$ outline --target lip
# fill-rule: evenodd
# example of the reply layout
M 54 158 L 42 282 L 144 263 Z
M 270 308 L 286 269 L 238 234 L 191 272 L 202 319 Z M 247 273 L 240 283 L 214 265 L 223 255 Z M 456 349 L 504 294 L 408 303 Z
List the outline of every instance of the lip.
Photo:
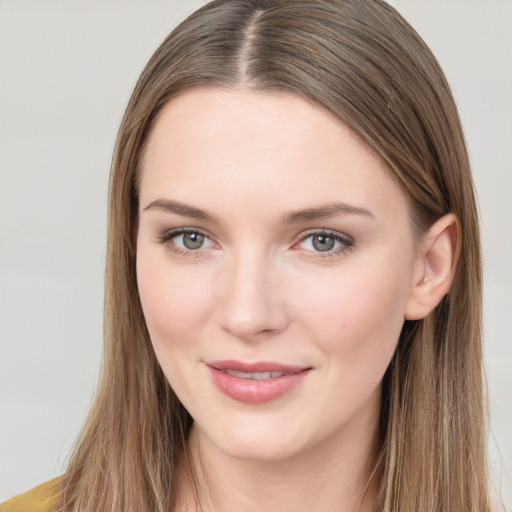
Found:
M 254 362 L 246 362 L 231 360 L 206 362 L 214 384 L 222 393 L 235 400 L 249 404 L 259 404 L 273 400 L 287 393 L 300 384 L 313 368 L 264 361 Z M 284 375 L 270 378 L 245 378 L 227 373 L 227 371 L 247 373 L 259 373 L 261 377 L 261 373 L 284 373 Z

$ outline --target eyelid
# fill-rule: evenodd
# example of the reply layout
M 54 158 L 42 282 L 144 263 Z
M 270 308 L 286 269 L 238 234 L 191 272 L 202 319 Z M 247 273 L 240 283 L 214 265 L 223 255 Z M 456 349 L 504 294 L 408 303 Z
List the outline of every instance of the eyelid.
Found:
M 317 235 L 329 237 L 333 238 L 342 245 L 336 249 L 324 252 L 320 251 L 304 250 L 311 253 L 316 257 L 326 257 L 335 256 L 345 251 L 354 245 L 354 239 L 350 236 L 340 232 L 323 228 L 319 229 L 312 229 L 300 234 L 292 245 L 294 247 L 311 237 Z
M 188 227 L 180 227 L 167 230 L 156 237 L 159 244 L 163 244 L 167 250 L 176 255 L 189 258 L 197 258 L 203 256 L 205 250 L 209 249 L 213 246 L 218 245 L 211 234 L 200 228 L 191 227 L 187 226 Z M 189 233 L 195 233 L 202 236 L 209 241 L 210 245 L 205 247 L 200 247 L 197 249 L 189 249 L 185 247 L 181 247 L 175 243 L 173 243 L 173 239 Z
M 209 233 L 204 230 L 200 228 L 190 227 L 181 227 L 179 228 L 175 228 L 167 230 L 157 236 L 158 240 L 163 243 L 167 242 L 173 238 L 183 234 L 192 233 L 196 233 L 202 235 L 209 240 L 213 242 L 212 237 Z
M 338 255 L 354 245 L 354 239 L 349 235 L 333 230 L 322 228 L 317 229 L 311 229 L 299 234 L 292 244 L 292 249 L 312 236 L 324 236 L 332 238 L 341 245 L 335 249 L 324 251 L 316 251 L 308 249 L 302 249 L 315 257 L 325 258 Z M 172 239 L 184 234 L 191 233 L 196 233 L 203 236 L 213 245 L 218 245 L 213 236 L 207 231 L 203 229 L 190 226 L 185 227 L 173 228 L 163 232 L 157 236 L 158 242 L 169 245 L 169 249 L 177 253 L 187 255 L 199 255 L 202 249 L 207 249 L 208 247 L 202 247 L 196 250 L 185 249 L 175 245 L 168 244 Z

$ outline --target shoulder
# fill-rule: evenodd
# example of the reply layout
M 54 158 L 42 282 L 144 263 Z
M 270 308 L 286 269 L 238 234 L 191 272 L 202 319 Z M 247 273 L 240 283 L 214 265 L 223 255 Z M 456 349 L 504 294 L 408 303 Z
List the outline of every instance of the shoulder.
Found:
M 33 488 L 26 492 L 12 498 L 0 505 L 0 512 L 53 512 L 57 506 L 60 477 L 58 477 Z

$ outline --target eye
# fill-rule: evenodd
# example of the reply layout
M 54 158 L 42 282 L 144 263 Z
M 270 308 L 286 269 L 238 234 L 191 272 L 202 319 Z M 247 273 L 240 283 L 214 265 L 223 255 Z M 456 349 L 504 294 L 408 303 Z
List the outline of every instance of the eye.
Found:
M 305 250 L 320 253 L 326 253 L 326 255 L 337 254 L 340 252 L 353 245 L 353 240 L 349 237 L 336 232 L 321 230 L 322 231 L 312 232 L 303 235 L 298 244 L 298 247 Z
M 160 242 L 169 245 L 171 250 L 180 253 L 185 253 L 195 252 L 201 249 L 207 248 L 214 245 L 210 238 L 204 233 L 198 230 L 189 228 L 182 228 L 169 231 L 158 237 Z
M 201 248 L 205 242 L 206 239 L 205 236 L 200 233 L 195 233 L 186 233 L 175 237 L 175 242 L 177 245 L 181 245 L 185 248 L 191 250 L 195 250 Z

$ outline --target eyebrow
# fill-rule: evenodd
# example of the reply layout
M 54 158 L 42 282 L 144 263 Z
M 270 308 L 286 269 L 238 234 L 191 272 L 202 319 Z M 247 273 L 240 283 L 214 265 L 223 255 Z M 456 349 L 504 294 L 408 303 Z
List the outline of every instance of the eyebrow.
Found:
M 283 215 L 280 220 L 280 224 L 297 224 L 309 221 L 324 219 L 338 215 L 360 215 L 374 218 L 374 215 L 368 210 L 364 208 L 340 202 L 335 202 L 316 207 L 303 209 L 289 212 Z M 173 200 L 161 199 L 157 199 L 144 208 L 144 211 L 154 209 L 202 220 L 211 221 L 215 221 L 215 216 L 206 210 L 202 209 Z
M 201 220 L 212 221 L 216 218 L 212 214 L 205 210 L 172 200 L 161 199 L 157 199 L 144 208 L 145 211 L 152 209 L 162 210 L 167 212 L 194 218 Z
M 286 224 L 296 224 L 313 220 L 324 219 L 338 215 L 360 215 L 374 218 L 374 215 L 368 210 L 364 208 L 340 202 L 330 203 L 317 207 L 304 209 L 290 212 L 285 214 L 281 219 L 281 223 Z

